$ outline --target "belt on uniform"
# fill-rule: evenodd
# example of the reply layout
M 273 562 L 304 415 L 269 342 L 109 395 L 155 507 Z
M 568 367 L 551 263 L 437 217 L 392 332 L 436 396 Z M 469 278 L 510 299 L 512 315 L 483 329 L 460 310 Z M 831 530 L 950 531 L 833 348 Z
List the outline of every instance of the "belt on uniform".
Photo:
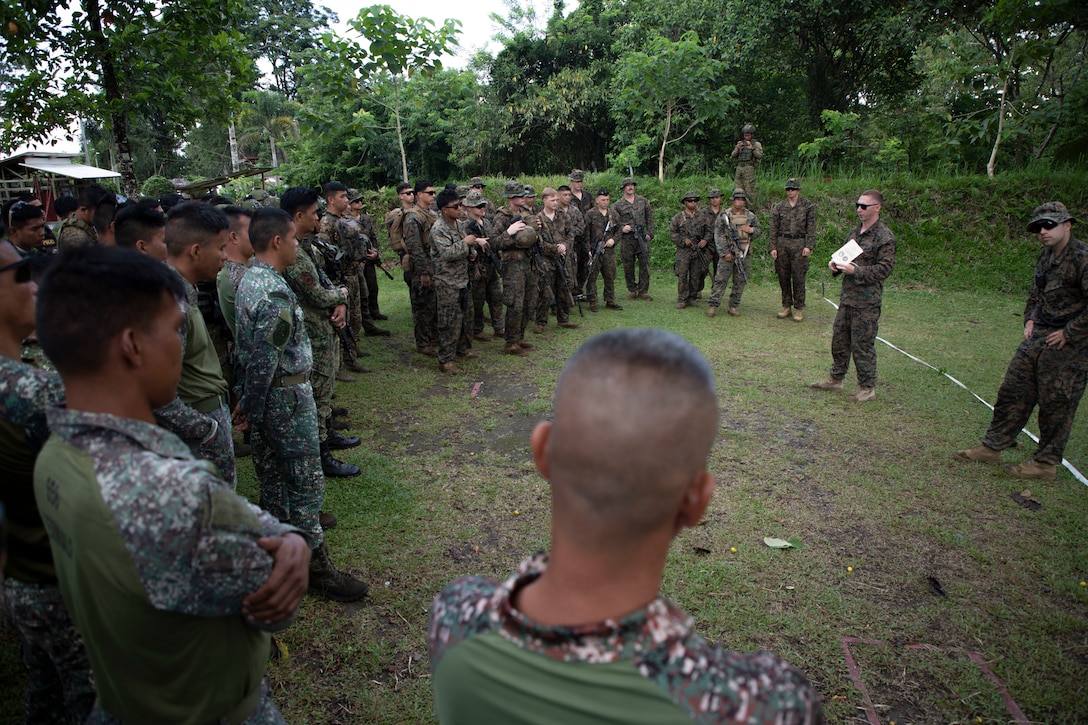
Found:
M 296 385 L 300 385 L 308 382 L 308 373 L 300 373 L 300 374 L 285 376 L 278 376 L 273 378 L 271 382 L 271 387 L 286 387 Z
M 779 236 L 783 238 L 790 239 L 801 239 L 805 238 L 806 235 L 796 235 L 780 234 Z
M 504 261 L 513 260 L 520 260 L 526 258 L 527 254 L 527 251 L 522 249 L 509 249 L 501 251 L 501 257 Z
M 215 395 L 195 402 L 190 405 L 196 411 L 203 414 L 207 414 L 217 410 L 226 402 L 223 395 Z

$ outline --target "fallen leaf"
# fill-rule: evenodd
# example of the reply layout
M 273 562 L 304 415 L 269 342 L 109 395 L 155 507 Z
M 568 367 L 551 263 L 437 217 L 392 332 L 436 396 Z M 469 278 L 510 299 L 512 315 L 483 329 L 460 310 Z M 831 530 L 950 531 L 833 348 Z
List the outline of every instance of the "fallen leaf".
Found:
M 949 599 L 949 595 L 946 593 L 941 584 L 935 577 L 929 576 L 927 579 L 927 584 L 930 591 L 934 594 L 942 598 Z
M 701 556 L 710 554 L 711 550 L 710 549 L 698 546 L 692 546 L 694 553 Z
M 1011 498 L 1023 507 L 1033 511 L 1041 508 L 1042 506 L 1041 502 L 1032 497 L 1030 489 L 1020 493 L 1012 493 Z
M 764 537 L 763 541 L 768 547 L 780 549 L 793 548 L 794 544 L 789 541 L 777 538 L 769 537 Z

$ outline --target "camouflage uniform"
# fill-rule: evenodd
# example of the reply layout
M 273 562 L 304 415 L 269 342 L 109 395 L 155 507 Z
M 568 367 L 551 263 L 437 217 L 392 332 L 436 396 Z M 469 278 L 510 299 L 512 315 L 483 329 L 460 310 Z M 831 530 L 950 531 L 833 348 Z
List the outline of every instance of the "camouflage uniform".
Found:
M 588 300 L 592 303 L 597 300 L 597 275 L 603 276 L 604 298 L 606 304 L 615 305 L 616 253 L 616 246 L 609 247 L 603 247 L 598 259 L 595 263 L 591 262 L 592 271 L 587 273 L 586 288 Z M 585 213 L 590 250 L 596 249 L 598 244 L 611 239 L 619 240 L 621 224 L 614 208 L 610 208 L 603 215 L 598 209 L 594 208 Z
M 503 292 L 501 268 L 497 269 L 490 255 L 480 252 L 470 267 L 471 282 L 470 286 L 473 299 L 473 333 L 482 333 L 485 325 L 484 306 L 486 302 L 495 337 L 504 336 L 504 324 L 502 304 Z M 494 229 L 486 216 L 479 223 L 490 246 L 493 242 Z M 496 248 L 492 247 L 496 255 L 500 254 Z M 472 198 L 471 192 L 468 198 Z
M 585 292 L 589 271 L 589 256 L 593 242 L 588 230 L 588 214 L 596 207 L 594 194 L 583 188 L 581 197 L 577 196 L 572 189 L 570 207 L 579 209 L 586 224 L 583 234 L 583 243 L 576 249 L 577 257 L 574 263 L 576 267 L 576 272 L 574 277 L 576 289 Z M 584 181 L 584 172 L 576 169 L 569 175 L 568 180 L 573 181 Z
M 806 278 L 809 267 L 810 257 L 802 255 L 803 249 L 815 250 L 816 218 L 815 206 L 810 200 L 800 197 L 794 207 L 786 199 L 773 207 L 769 246 L 769 251 L 777 251 L 775 267 L 781 290 L 783 308 L 805 309 L 806 289 Z
M 139 420 L 51 407 L 47 417 L 54 434 L 44 448 L 35 471 L 35 493 L 47 527 L 64 598 L 87 645 L 99 697 L 88 723 L 173 722 L 183 714 L 194 722 L 211 722 L 223 717 L 248 723 L 283 722 L 262 681 L 269 650 L 269 635 L 241 613 L 243 599 L 265 582 L 272 570 L 273 558 L 257 544 L 260 537 L 281 535 L 291 530 L 231 491 L 207 462 L 195 460 L 183 442 L 171 433 Z
M 678 278 L 678 288 L 677 301 L 679 305 L 695 301 L 700 279 L 705 278 L 709 262 L 709 243 L 700 250 L 697 245 L 701 242 L 712 240 L 712 230 L 706 226 L 705 218 L 697 213 L 689 214 L 685 209 L 675 214 L 670 223 L 669 232 L 670 238 L 677 248 L 675 262 L 675 272 Z M 685 239 L 690 240 L 693 246 L 685 246 Z
M 242 278 L 248 269 L 247 265 L 229 259 L 224 262 L 223 269 L 217 274 L 217 289 L 219 300 L 219 304 L 232 339 L 236 338 L 236 292 Z
M 840 303 L 833 328 L 832 351 L 833 363 L 829 377 L 840 382 L 848 370 L 851 356 L 854 360 L 859 387 L 873 389 L 876 382 L 876 364 L 875 343 L 881 309 L 883 284 L 894 268 L 896 248 L 896 237 L 880 219 L 863 234 L 860 225 L 851 230 L 846 239 L 855 239 L 864 252 L 852 262 L 857 269 L 854 275 L 843 275 Z
M 570 222 L 572 245 L 565 258 L 567 274 L 572 294 L 583 294 L 585 283 L 585 266 L 588 261 L 588 248 L 587 225 L 584 214 L 574 203 L 572 198 L 571 204 L 565 209 L 560 206 L 559 211 L 566 213 Z
M 516 343 L 524 338 L 525 330 L 530 318 L 535 314 L 535 305 L 537 297 L 537 272 L 533 270 L 528 250 L 519 248 L 514 240 L 507 232 L 516 213 L 507 205 L 497 210 L 494 219 L 494 236 L 490 242 L 500 252 L 503 263 L 502 275 L 503 289 L 503 302 L 506 307 L 505 325 L 504 326 L 506 344 Z M 534 219 L 527 219 L 527 224 Z
M 692 631 L 693 620 L 671 602 L 660 597 L 621 619 L 569 627 L 541 625 L 517 610 L 512 602 L 516 592 L 540 576 L 548 564 L 546 554 L 529 557 L 506 582 L 475 576 L 461 577 L 446 587 L 432 603 L 428 641 L 436 711 L 440 722 L 515 722 L 531 711 L 534 722 L 588 723 L 613 722 L 717 722 L 756 725 L 819 724 L 824 722 L 820 696 L 801 672 L 769 652 L 735 653 L 714 645 Z M 526 689 L 510 683 L 533 683 Z
M 573 256 L 572 249 L 573 245 L 569 216 L 557 208 L 554 218 L 549 220 L 545 212 L 541 212 L 537 217 L 538 223 L 538 240 L 542 257 L 538 280 L 538 292 L 535 318 L 537 326 L 547 326 L 550 302 L 554 300 L 556 316 L 559 323 L 570 323 L 571 299 L 570 285 L 564 282 L 557 268 L 560 264 L 570 280 L 570 274 L 567 259 Z M 556 249 L 558 244 L 564 244 L 568 252 L 561 257 Z
M 649 257 L 650 241 L 643 242 L 637 238 L 634 227 L 639 226 L 652 240 L 653 234 L 653 211 L 647 199 L 636 194 L 632 203 L 622 198 L 614 203 L 612 207 L 619 218 L 621 226 L 631 224 L 632 232 L 628 234 L 620 232 L 617 241 L 621 242 L 620 254 L 624 269 L 626 286 L 630 294 L 648 295 L 650 272 L 650 262 Z M 645 244 L 646 254 L 641 250 Z
M 313 245 L 313 238 L 308 236 L 300 239 L 296 263 L 286 268 L 283 275 L 302 308 L 306 331 L 310 341 L 313 359 L 311 382 L 316 407 L 319 442 L 324 443 L 328 438 L 327 421 L 331 416 L 333 385 L 335 370 L 334 353 L 337 337 L 330 319 L 333 308 L 348 301 L 341 289 L 332 285 L 321 266 L 324 260 Z
M 57 249 L 62 252 L 80 246 L 97 243 L 97 234 L 92 225 L 80 219 L 74 213 L 64 220 L 60 225 L 57 231 Z
M 44 407 L 63 403 L 65 391 L 58 375 L 37 370 L 21 362 L 0 356 L 0 470 L 5 471 L 0 481 L 0 500 L 4 502 L 9 532 L 7 564 L 3 571 L 2 610 L 7 627 L 18 634 L 27 678 L 23 715 L 26 723 L 82 724 L 94 705 L 95 693 L 86 649 L 63 601 L 47 534 L 34 497 L 33 470 L 38 451 L 48 435 Z
M 323 540 L 319 517 L 323 497 L 324 481 L 320 459 L 317 412 L 312 389 L 308 379 L 313 363 L 312 352 L 301 307 L 285 280 L 275 269 L 258 259 L 246 274 L 238 290 L 238 381 L 241 409 L 252 426 L 252 457 L 260 486 L 261 505 L 280 520 L 292 524 L 308 535 L 312 549 L 319 548 Z
M 712 237 L 706 249 L 707 256 L 710 266 L 705 275 L 698 280 L 698 285 L 695 292 L 697 296 L 704 290 L 707 277 L 708 275 L 712 282 L 717 273 L 719 265 L 718 250 Z M 707 227 L 709 234 L 713 235 L 720 212 L 725 210 L 720 204 L 717 213 L 709 204 L 697 210 L 697 215 L 702 217 Z M 721 192 L 717 189 L 711 189 L 711 195 L 716 194 L 720 196 Z
M 233 489 L 236 484 L 235 458 L 228 396 L 229 388 L 223 374 L 219 358 L 197 302 L 197 289 L 179 273 L 185 287 L 188 299 L 182 331 L 183 339 L 183 366 L 177 396 L 173 402 L 154 411 L 157 423 L 186 441 L 195 455 L 213 462 L 222 476 Z
M 428 287 L 423 286 L 420 278 L 424 275 L 433 276 L 434 267 L 428 251 L 428 237 L 431 227 L 436 221 L 436 215 L 416 205 L 406 212 L 403 222 L 404 240 L 412 260 L 410 282 L 410 294 L 414 323 L 414 335 L 417 348 L 431 346 L 438 342 L 437 327 L 437 302 L 433 283 Z
M 714 228 L 714 238 L 719 257 L 723 258 L 714 281 L 710 298 L 708 302 L 709 306 L 717 308 L 720 304 L 726 289 L 732 279 L 732 288 L 728 303 L 729 308 L 737 308 L 751 272 L 750 243 L 761 233 L 756 213 L 746 209 L 738 213 L 729 206 L 720 214 Z M 738 228 L 745 225 L 753 227 L 754 231 L 749 234 Z M 735 257 L 732 263 L 726 263 L 723 257 L 731 253 Z M 737 237 L 734 242 L 734 231 Z
M 1035 270 L 1035 280 L 1025 308 L 1024 321 L 1034 321 L 1032 337 L 1021 342 L 1011 361 L 999 390 L 992 421 L 982 443 L 999 451 L 1014 446 L 1019 432 L 1027 422 L 1034 408 L 1038 404 L 1039 446 L 1032 459 L 1041 464 L 1057 465 L 1061 463 L 1080 400 L 1084 393 L 1088 376 L 1088 246 L 1071 235 L 1067 246 L 1057 258 L 1046 247 L 1041 252 Z M 1060 349 L 1046 345 L 1046 336 L 1058 330 L 1064 330 L 1067 343 Z
M 455 355 L 466 355 L 471 348 L 472 319 L 469 313 L 471 296 L 468 273 L 469 258 L 472 250 L 464 241 L 465 233 L 462 222 L 450 223 L 444 216 L 440 216 L 431 228 L 429 236 L 430 254 L 434 267 L 433 283 L 437 305 L 438 362 L 443 363 L 451 362 Z
M 358 222 L 350 216 L 338 216 L 326 211 L 322 219 L 319 235 L 322 239 L 336 246 L 343 254 L 339 262 L 340 282 L 348 289 L 348 321 L 357 338 L 362 334 L 364 326 L 364 316 L 369 320 L 369 302 L 365 314 L 362 301 L 369 298 L 369 291 L 364 289 L 359 282 L 365 283 L 365 278 L 357 274 L 363 257 L 361 230 Z
M 763 155 L 763 148 L 761 142 L 752 140 L 752 148 L 735 149 L 732 154 L 737 161 L 734 188 L 742 188 L 751 198 L 754 193 L 756 165 Z
M 382 319 L 378 301 L 379 290 L 376 269 L 378 262 L 364 259 L 358 270 L 360 277 L 360 287 L 361 295 L 365 283 L 366 292 L 362 300 L 365 317 L 373 326 L 373 320 Z M 369 250 L 378 250 L 378 238 L 373 220 L 365 212 L 360 212 L 357 222 L 359 226 L 361 236 L 366 238 L 361 240 L 364 257 Z

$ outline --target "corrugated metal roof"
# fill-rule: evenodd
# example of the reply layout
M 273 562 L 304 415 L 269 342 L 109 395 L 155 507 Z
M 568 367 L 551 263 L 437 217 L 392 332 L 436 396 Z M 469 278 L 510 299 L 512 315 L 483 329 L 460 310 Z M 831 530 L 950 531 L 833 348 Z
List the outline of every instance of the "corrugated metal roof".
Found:
M 91 179 L 120 177 L 120 173 L 82 164 L 72 163 L 59 159 L 44 159 L 32 157 L 22 162 L 23 166 L 45 172 L 77 179 Z

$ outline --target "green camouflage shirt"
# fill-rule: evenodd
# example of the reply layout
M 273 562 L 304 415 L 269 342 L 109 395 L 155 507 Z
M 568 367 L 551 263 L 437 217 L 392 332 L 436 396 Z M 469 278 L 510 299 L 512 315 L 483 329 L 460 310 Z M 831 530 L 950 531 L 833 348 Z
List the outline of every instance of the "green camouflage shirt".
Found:
M 433 263 L 433 279 L 457 290 L 468 286 L 468 262 L 470 255 L 470 247 L 463 241 L 466 235 L 462 222 L 451 223 L 441 214 L 430 230 L 429 239 L 429 255 Z
M 283 275 L 288 285 L 295 294 L 303 312 L 308 334 L 312 338 L 320 335 L 331 337 L 333 328 L 330 319 L 333 308 L 347 302 L 342 290 L 332 285 L 321 266 L 323 259 L 312 243 L 312 237 L 307 236 L 299 239 L 298 253 L 295 264 L 286 268 Z
M 653 222 L 653 209 L 646 198 L 636 194 L 634 200 L 630 202 L 623 198 L 615 202 L 612 206 L 619 218 L 622 225 L 642 226 L 645 234 L 654 237 Z M 633 234 L 624 236 L 632 236 Z
M 803 248 L 807 248 L 812 252 L 815 248 L 816 220 L 815 205 L 809 200 L 799 196 L 796 206 L 791 207 L 788 200 L 784 200 L 775 206 L 772 211 L 772 219 L 769 243 L 769 251 L 776 251 L 778 247 L 793 243 L 800 243 Z
M 842 287 L 840 297 L 840 305 L 856 307 L 865 306 L 881 306 L 883 285 L 895 266 L 896 240 L 891 230 L 880 219 L 862 235 L 860 225 L 856 226 L 847 236 L 847 240 L 855 239 L 864 252 L 853 261 L 857 271 L 852 275 L 842 275 Z
M 1042 250 L 1035 269 L 1035 280 L 1029 295 L 1024 315 L 1025 322 L 1032 319 L 1039 326 L 1053 328 L 1063 327 L 1068 343 L 1076 345 L 1088 341 L 1088 245 L 1071 236 L 1063 253 L 1056 258 L 1047 248 Z

